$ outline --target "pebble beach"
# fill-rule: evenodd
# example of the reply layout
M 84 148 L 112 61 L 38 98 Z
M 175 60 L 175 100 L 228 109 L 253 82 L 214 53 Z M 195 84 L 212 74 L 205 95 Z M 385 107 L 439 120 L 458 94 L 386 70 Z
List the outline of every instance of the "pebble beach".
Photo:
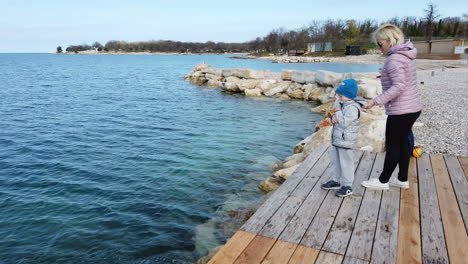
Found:
M 445 68 L 443 72 L 441 67 L 431 70 L 418 70 L 418 87 L 422 98 L 423 106 L 423 110 L 421 115 L 413 129 L 415 136 L 415 144 L 423 147 L 424 151 L 430 153 L 435 152 L 446 153 L 461 156 L 468 156 L 468 115 L 467 111 L 468 99 L 468 67 L 459 68 Z

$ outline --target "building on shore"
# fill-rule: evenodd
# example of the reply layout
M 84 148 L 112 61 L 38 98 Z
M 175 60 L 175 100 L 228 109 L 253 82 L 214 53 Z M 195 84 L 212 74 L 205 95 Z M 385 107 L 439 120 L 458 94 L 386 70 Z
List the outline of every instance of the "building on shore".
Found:
M 420 41 L 413 41 L 414 46 L 418 49 L 418 57 L 423 58 L 428 58 L 435 59 L 439 58 L 454 59 L 458 59 L 467 58 L 468 54 L 468 39 L 440 39 L 442 40 Z

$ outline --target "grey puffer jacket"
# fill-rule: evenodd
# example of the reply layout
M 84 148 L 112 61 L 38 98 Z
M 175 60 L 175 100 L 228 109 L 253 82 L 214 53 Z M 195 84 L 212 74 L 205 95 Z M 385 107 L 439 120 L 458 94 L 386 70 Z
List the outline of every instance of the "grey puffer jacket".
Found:
M 383 92 L 382 94 L 372 99 L 376 105 L 385 105 L 386 115 L 399 115 L 421 111 L 422 107 L 420 96 L 417 89 L 417 80 L 416 67 L 414 61 L 418 52 L 411 42 L 406 42 L 406 43 L 392 47 L 389 51 L 389 55 L 385 62 L 381 75 L 381 81 Z
M 360 97 L 357 97 L 349 101 L 344 101 L 340 102 L 335 113 L 335 117 L 339 121 L 333 125 L 332 133 L 332 137 L 331 141 L 333 146 L 344 148 L 354 148 L 357 142 L 359 134 L 360 120 L 360 108 L 367 105 L 364 99 Z

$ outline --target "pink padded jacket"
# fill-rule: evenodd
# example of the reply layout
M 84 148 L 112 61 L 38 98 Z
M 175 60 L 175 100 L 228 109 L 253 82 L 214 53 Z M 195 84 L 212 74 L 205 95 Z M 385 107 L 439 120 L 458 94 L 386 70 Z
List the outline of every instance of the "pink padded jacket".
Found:
M 389 55 L 384 64 L 381 75 L 381 81 L 383 92 L 382 94 L 372 99 L 376 105 L 385 105 L 386 115 L 398 115 L 417 112 L 421 111 L 422 107 L 420 96 L 417 89 L 417 80 L 416 68 L 414 60 L 416 58 L 417 50 L 410 41 L 406 42 L 406 43 L 392 47 L 389 51 Z

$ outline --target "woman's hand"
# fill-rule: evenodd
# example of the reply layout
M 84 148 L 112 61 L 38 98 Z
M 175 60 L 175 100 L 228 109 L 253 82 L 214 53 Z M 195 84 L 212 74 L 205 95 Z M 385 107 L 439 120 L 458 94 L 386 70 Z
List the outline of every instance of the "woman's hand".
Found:
M 373 107 L 374 105 L 375 107 L 375 104 L 373 100 L 366 100 L 367 104 L 366 110 L 367 109 L 369 109 Z

